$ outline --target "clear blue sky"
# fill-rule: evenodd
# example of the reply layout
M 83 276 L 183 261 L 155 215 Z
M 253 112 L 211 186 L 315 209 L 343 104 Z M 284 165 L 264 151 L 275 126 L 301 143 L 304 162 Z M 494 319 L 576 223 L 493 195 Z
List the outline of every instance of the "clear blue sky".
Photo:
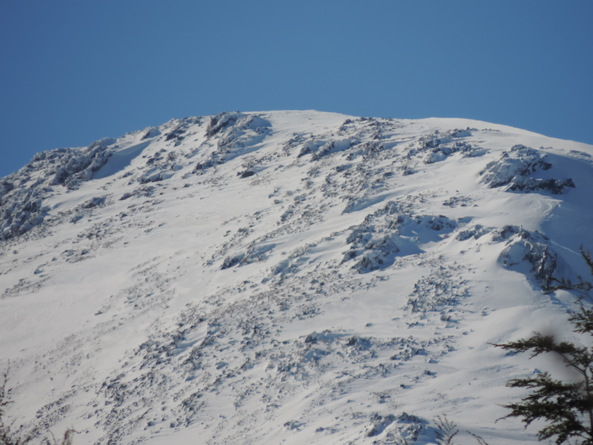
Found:
M 407 118 L 436 117 L 465 117 L 512 125 L 556 137 L 593 143 L 593 0 L 296 0 L 69 0 L 0 0 L 0 177 L 22 167 L 37 151 L 66 146 L 84 146 L 101 137 L 116 136 L 178 117 L 212 114 L 232 110 L 313 109 L 358 115 Z

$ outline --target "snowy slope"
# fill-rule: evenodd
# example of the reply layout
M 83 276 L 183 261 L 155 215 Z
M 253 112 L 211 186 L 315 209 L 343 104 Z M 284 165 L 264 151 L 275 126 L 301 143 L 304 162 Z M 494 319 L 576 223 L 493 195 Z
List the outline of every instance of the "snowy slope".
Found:
M 590 277 L 578 249 L 593 249 L 593 147 L 489 123 L 459 119 L 402 120 L 361 118 L 311 111 L 282 111 L 187 118 L 76 149 L 63 149 L 39 153 L 29 165 L 0 181 L 0 368 L 9 367 L 14 401 L 9 413 L 26 430 L 57 433 L 74 426 L 76 444 L 435 444 L 435 418 L 444 416 L 493 444 L 536 444 L 535 429 L 525 430 L 518 420 L 496 420 L 507 413 L 501 406 L 520 394 L 504 386 L 508 379 L 548 367 L 547 361 L 507 355 L 491 345 L 547 329 L 570 336 L 565 316 L 585 291 L 565 289 Z M 477 443 L 465 431 L 457 443 Z

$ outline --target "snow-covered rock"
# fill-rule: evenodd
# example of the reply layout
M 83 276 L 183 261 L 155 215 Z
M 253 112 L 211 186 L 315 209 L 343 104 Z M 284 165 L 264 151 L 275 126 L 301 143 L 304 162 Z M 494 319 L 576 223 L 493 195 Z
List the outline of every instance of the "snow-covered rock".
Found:
M 593 207 L 589 196 L 593 185 L 593 147 L 487 123 L 460 119 L 403 120 L 355 117 L 307 110 L 223 114 L 181 119 L 81 148 L 58 149 L 38 154 L 26 167 L 0 180 L 0 369 L 10 367 L 11 406 L 8 413 L 22 429 L 42 436 L 75 427 L 74 444 L 374 444 L 436 444 L 437 417 L 458 423 L 460 443 L 475 443 L 467 429 L 490 443 L 537 444 L 537 436 L 515 420 L 496 421 L 506 413 L 502 406 L 518 395 L 505 387 L 505 381 L 546 366 L 545 360 L 532 363 L 527 357 L 508 356 L 491 345 L 543 330 L 571 336 L 565 313 L 580 302 L 591 303 L 591 272 L 580 251 L 593 251 Z

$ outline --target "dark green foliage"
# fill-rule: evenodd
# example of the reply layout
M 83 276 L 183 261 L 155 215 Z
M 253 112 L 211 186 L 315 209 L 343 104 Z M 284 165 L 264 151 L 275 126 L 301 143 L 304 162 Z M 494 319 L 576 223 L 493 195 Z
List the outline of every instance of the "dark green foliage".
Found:
M 591 275 L 593 276 L 593 257 L 592 257 L 590 252 L 586 250 L 581 245 L 580 250 L 580 252 L 583 257 L 585 261 L 589 267 Z
M 572 315 L 569 319 L 575 327 L 575 332 L 582 333 L 588 333 L 593 336 L 593 310 L 581 307 L 580 311 Z
M 555 437 L 555 443 L 559 445 L 570 441 L 579 445 L 593 445 L 593 347 L 578 346 L 573 343 L 557 340 L 554 336 L 537 333 L 528 338 L 495 346 L 518 353 L 531 352 L 531 358 L 546 353 L 559 357 L 566 367 L 572 370 L 578 378 L 568 381 L 564 381 L 553 378 L 551 374 L 545 372 L 533 377 L 514 379 L 506 383 L 509 387 L 530 389 L 530 393 L 518 403 L 513 403 L 505 406 L 512 412 L 506 417 L 519 417 L 527 426 L 536 420 L 543 420 L 547 425 L 538 431 L 539 441 Z M 593 335 L 593 310 L 585 308 L 581 303 L 580 309 L 569 317 L 575 333 Z M 580 291 L 584 294 L 593 289 L 593 285 L 589 282 L 581 280 L 577 285 L 559 286 L 559 288 Z M 593 259 L 590 253 L 581 246 L 580 252 L 593 277 Z
M 515 352 L 531 352 L 531 358 L 547 352 L 561 358 L 566 366 L 575 371 L 579 377 L 576 381 L 567 382 L 556 379 L 546 372 L 533 377 L 514 379 L 508 382 L 509 387 L 530 389 L 530 393 L 519 402 L 506 405 L 512 412 L 506 417 L 519 417 L 527 425 L 538 419 L 544 420 L 547 425 L 538 432 L 539 441 L 555 437 L 555 444 L 562 444 L 574 438 L 581 445 L 593 445 L 593 348 L 582 347 L 569 342 L 556 340 L 553 336 L 535 333 L 532 337 L 495 346 Z M 569 318 L 574 327 L 574 332 L 593 334 L 593 310 L 587 309 L 581 306 L 580 310 Z

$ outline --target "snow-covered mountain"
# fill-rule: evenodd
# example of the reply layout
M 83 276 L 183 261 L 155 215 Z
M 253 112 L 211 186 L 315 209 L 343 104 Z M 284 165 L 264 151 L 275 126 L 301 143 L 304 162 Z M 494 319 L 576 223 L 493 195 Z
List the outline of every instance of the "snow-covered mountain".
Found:
M 536 444 L 535 428 L 526 430 L 517 419 L 496 420 L 508 413 L 502 406 L 521 394 L 504 386 L 509 379 L 550 367 L 546 360 L 510 355 L 492 345 L 544 330 L 570 336 L 566 314 L 587 291 L 580 283 L 591 278 L 579 249 L 593 250 L 593 147 L 494 124 L 460 119 L 407 120 L 362 118 L 310 111 L 278 111 L 186 118 L 81 148 L 41 152 L 23 169 L 0 180 L 0 370 L 9 367 L 13 403 L 7 413 L 24 429 L 58 433 L 73 426 L 75 444 L 434 444 L 437 416 L 459 424 L 458 443 L 477 443 L 466 429 L 493 444 Z

